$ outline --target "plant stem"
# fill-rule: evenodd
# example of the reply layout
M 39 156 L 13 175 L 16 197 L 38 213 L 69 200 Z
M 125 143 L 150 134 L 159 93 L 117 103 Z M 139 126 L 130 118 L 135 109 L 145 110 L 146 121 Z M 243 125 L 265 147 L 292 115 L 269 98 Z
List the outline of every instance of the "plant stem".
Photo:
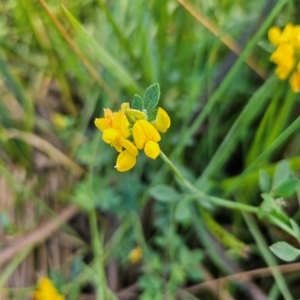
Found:
M 170 168 L 171 170 L 174 174 L 196 197 L 198 199 L 204 200 L 214 204 L 218 206 L 226 207 L 230 209 L 238 210 L 247 212 L 251 212 L 256 214 L 258 212 L 258 208 L 253 206 L 241 203 L 234 202 L 230 200 L 216 197 L 208 195 L 205 193 L 201 191 L 193 185 L 185 178 L 183 176 L 180 172 L 176 167 L 162 151 L 161 150 L 160 155 L 161 157 L 164 161 Z

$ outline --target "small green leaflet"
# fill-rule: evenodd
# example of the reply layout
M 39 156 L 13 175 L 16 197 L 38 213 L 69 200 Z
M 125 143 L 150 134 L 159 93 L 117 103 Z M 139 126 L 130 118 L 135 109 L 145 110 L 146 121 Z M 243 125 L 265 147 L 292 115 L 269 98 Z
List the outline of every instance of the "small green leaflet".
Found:
M 159 85 L 160 84 L 156 83 L 147 88 L 145 92 L 144 99 L 144 106 L 147 111 L 148 112 L 149 112 L 155 108 L 158 103 L 160 95 L 160 90 Z
M 148 113 L 148 117 L 147 118 L 149 122 L 153 122 L 156 118 L 157 112 L 159 110 L 156 109 L 154 110 L 152 110 L 152 111 Z
M 135 94 L 134 97 L 133 101 L 132 102 L 132 108 L 137 110 L 142 111 L 144 106 L 143 100 L 139 95 Z
M 296 248 L 285 242 L 281 241 L 282 242 L 278 242 L 269 247 L 272 252 L 278 257 L 283 260 L 289 262 L 293 261 L 299 257 L 300 255 L 300 250 Z

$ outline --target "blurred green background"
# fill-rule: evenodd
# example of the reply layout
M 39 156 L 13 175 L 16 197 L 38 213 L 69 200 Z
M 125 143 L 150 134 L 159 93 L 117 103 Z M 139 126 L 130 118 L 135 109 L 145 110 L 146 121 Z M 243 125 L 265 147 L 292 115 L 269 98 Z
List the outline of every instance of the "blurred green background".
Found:
M 278 0 L 258 1 L 212 0 L 208 1 L 160 0 L 145 1 L 63 0 L 2 0 L 0 4 L 0 290 L 0 299 L 30 299 L 39 277 L 48 275 L 66 299 L 294 299 L 300 298 L 299 275 L 293 268 L 276 271 L 268 267 L 283 263 L 270 252 L 268 246 L 278 241 L 285 241 L 297 247 L 296 234 L 290 228 L 289 220 L 300 221 L 298 191 L 296 184 L 291 195 L 280 197 L 273 191 L 277 184 L 290 177 L 296 182 L 300 168 L 299 143 L 299 95 L 292 92 L 287 83 L 277 80 L 269 56 L 275 48 L 268 42 L 267 31 L 272 25 L 285 26 L 287 22 L 299 23 L 299 2 Z M 240 209 L 222 208 L 204 199 L 198 199 L 177 180 L 160 158 L 153 161 L 141 154 L 134 169 L 126 173 L 118 173 L 114 168 L 117 152 L 102 141 L 100 132 L 94 125 L 94 118 L 103 116 L 103 107 L 118 110 L 122 102 L 131 102 L 135 94 L 143 95 L 145 89 L 153 83 L 160 83 L 160 104 L 171 116 L 171 128 L 163 136 L 160 147 L 188 180 L 206 195 L 229 199 L 255 208 L 255 214 L 249 214 Z M 142 249 L 142 260 L 132 261 L 130 254 L 133 249 Z M 269 193 L 271 200 L 262 206 L 261 192 Z M 225 276 L 239 274 L 231 279 Z

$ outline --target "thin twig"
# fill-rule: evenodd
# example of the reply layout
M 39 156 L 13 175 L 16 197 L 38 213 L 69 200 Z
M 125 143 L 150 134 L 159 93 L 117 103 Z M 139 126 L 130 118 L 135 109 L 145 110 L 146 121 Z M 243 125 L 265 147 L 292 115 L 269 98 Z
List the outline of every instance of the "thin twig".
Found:
M 71 204 L 67 207 L 61 210 L 57 217 L 50 220 L 38 226 L 30 232 L 21 237 L 14 241 L 6 248 L 0 252 L 0 266 L 7 262 L 13 257 L 25 249 L 36 245 L 41 243 L 53 234 L 57 230 L 66 222 L 78 213 L 79 209 L 76 205 Z
M 198 11 L 195 10 L 195 8 L 184 0 L 178 0 L 178 1 L 196 20 L 216 36 L 219 37 L 222 42 L 232 51 L 236 54 L 239 55 L 241 54 L 241 50 L 240 48 L 230 36 L 222 33 L 221 32 L 217 26 L 217 25 L 208 19 Z M 266 73 L 262 70 L 259 67 L 256 62 L 252 57 L 249 57 L 245 59 L 245 61 L 249 67 L 255 71 L 261 78 L 266 79 Z
M 65 29 L 61 23 L 45 2 L 44 0 L 39 0 L 40 3 L 43 7 L 57 28 L 65 40 L 73 51 L 78 57 L 82 62 L 88 71 L 94 79 L 99 85 L 106 93 L 111 99 L 115 104 L 118 100 L 115 94 L 108 86 L 105 82 L 99 75 L 96 69 L 95 68 L 86 57 L 82 52 L 80 49 L 74 42 Z
M 72 172 L 76 176 L 80 176 L 86 171 L 78 165 L 71 159 L 47 141 L 38 136 L 34 133 L 21 131 L 14 129 L 10 129 L 5 131 L 4 132 L 6 137 L 11 139 L 15 138 L 23 141 L 47 154 L 52 160 L 57 162 L 64 166 Z
M 187 288 L 184 290 L 190 293 L 195 294 L 208 288 L 217 287 L 229 283 L 230 281 L 234 281 L 245 282 L 250 281 L 254 278 L 260 277 L 265 277 L 272 276 L 272 270 L 278 269 L 277 270 L 284 274 L 289 273 L 296 272 L 300 270 L 300 263 L 295 263 L 291 264 L 281 265 L 274 267 L 268 267 L 247 271 L 237 273 L 220 278 L 207 281 Z

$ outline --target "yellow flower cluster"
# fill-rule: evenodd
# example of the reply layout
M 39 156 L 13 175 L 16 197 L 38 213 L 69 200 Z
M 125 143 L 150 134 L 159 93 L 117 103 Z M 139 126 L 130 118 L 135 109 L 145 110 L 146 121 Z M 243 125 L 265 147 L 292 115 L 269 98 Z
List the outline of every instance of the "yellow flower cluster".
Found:
M 39 281 L 37 290 L 35 291 L 33 296 L 33 300 L 65 300 L 65 297 L 59 294 L 58 290 L 55 287 L 50 279 L 45 277 L 42 277 Z
M 299 61 L 300 55 L 300 25 L 295 25 L 295 26 L 290 23 L 288 23 L 282 31 L 279 27 L 272 27 L 268 32 L 268 36 L 270 41 L 276 48 L 276 49 L 271 56 L 271 61 L 278 65 L 275 72 L 279 79 L 286 80 L 290 76 L 289 82 L 292 89 L 295 93 L 300 91 L 300 65 Z
M 166 111 L 159 107 L 156 114 L 156 118 L 151 122 L 149 122 L 146 111 L 139 110 L 130 108 L 129 103 L 123 103 L 120 110 L 116 112 L 112 112 L 109 108 L 104 109 L 104 118 L 96 118 L 94 122 L 96 126 L 102 133 L 102 137 L 103 141 L 115 148 L 120 154 L 118 156 L 115 168 L 120 172 L 124 172 L 129 170 L 134 167 L 139 151 L 143 149 L 146 155 L 155 160 L 160 153 L 160 148 L 158 143 L 161 139 L 160 132 L 166 132 L 170 125 L 170 119 Z M 132 136 L 133 140 L 128 139 Z

